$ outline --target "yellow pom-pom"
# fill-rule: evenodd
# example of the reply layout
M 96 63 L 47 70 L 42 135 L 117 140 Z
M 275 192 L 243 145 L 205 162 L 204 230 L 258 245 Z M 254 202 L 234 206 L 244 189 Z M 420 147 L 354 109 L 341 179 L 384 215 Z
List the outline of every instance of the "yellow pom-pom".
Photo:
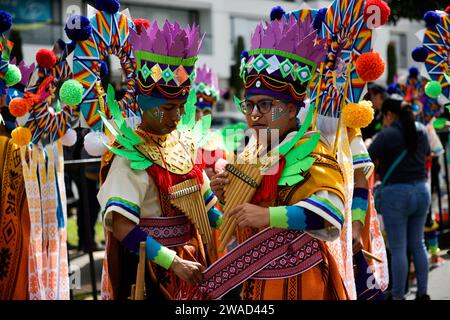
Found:
M 372 102 L 364 100 L 357 103 L 359 104 L 354 103 L 350 103 L 346 105 L 342 112 L 343 119 L 345 127 L 354 128 L 364 128 L 368 126 L 372 121 L 374 117 L 374 110 L 372 106 Z
M 31 132 L 28 128 L 20 127 L 16 127 L 11 133 L 11 138 L 13 143 L 20 146 L 28 145 L 31 141 L 32 135 L 31 137 Z

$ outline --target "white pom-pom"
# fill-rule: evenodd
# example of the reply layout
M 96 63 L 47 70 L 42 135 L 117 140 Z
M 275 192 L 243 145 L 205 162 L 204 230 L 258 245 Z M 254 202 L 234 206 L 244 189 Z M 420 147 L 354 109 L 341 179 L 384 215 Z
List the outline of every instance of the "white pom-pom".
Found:
M 102 156 L 104 152 L 108 148 L 104 145 L 109 143 L 109 139 L 108 138 L 104 133 L 100 132 L 90 132 L 85 136 L 84 141 L 84 147 L 87 153 L 92 156 L 97 157 Z
M 77 134 L 75 130 L 71 129 L 69 129 L 64 136 L 60 139 L 63 146 L 71 147 L 71 146 L 75 145 L 75 144 L 77 140 Z

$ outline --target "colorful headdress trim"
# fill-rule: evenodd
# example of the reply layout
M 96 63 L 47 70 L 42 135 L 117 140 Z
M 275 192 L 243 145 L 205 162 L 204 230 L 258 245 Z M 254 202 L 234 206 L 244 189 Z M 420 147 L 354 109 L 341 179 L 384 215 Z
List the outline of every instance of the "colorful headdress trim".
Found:
M 241 77 L 244 78 L 247 73 L 254 69 L 258 74 L 265 70 L 269 74 L 279 70 L 283 78 L 287 78 L 290 74 L 293 81 L 299 80 L 302 84 L 310 80 L 317 66 L 318 65 L 314 62 L 297 55 L 279 50 L 262 48 L 249 51 L 249 56 L 253 56 L 246 62 L 244 57 L 241 64 Z M 281 62 L 279 60 L 276 56 L 287 58 Z M 269 56 L 272 56 L 268 59 L 264 56 Z M 303 65 L 299 64 L 298 62 L 302 63 Z

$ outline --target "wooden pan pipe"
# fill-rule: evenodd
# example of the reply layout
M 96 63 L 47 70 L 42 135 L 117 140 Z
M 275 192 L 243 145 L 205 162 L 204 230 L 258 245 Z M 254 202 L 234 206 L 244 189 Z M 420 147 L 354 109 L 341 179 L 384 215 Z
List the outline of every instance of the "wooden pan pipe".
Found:
M 235 217 L 229 217 L 228 214 L 232 209 L 241 204 L 250 202 L 259 186 L 262 179 L 260 169 L 256 164 L 241 163 L 236 165 L 228 164 L 226 165 L 225 169 L 229 174 L 229 184 L 224 187 L 224 196 L 225 200 L 224 213 L 224 219 L 221 228 L 222 233 L 219 239 L 221 243 L 219 247 L 219 252 L 223 251 L 233 235 L 235 231 L 237 224 Z
M 205 244 L 209 245 L 213 244 L 210 226 L 204 200 L 199 186 L 196 179 L 189 179 L 171 187 L 169 191 L 170 199 L 171 203 L 185 214 L 194 225 L 200 233 Z

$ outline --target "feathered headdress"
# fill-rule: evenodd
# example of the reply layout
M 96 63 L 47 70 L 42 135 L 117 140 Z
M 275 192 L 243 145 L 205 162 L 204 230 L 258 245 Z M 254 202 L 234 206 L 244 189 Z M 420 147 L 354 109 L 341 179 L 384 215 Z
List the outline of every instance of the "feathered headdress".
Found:
M 196 69 L 197 74 L 194 87 L 197 97 L 197 101 L 196 106 L 203 110 L 208 108 L 212 109 L 213 105 L 219 100 L 220 96 L 218 76 L 211 69 L 205 65 L 201 67 Z
M 200 35 L 198 26 L 188 26 L 181 28 L 178 22 L 171 23 L 167 19 L 162 29 L 160 29 L 156 20 L 139 33 L 133 30 L 130 31 L 130 40 L 132 44 L 137 65 L 138 93 L 138 103 L 142 110 L 148 109 L 150 100 L 141 97 L 144 96 L 150 96 L 161 99 L 187 99 L 190 88 L 195 79 L 195 64 L 203 39 Z
M 317 36 L 317 31 L 313 29 L 310 18 L 303 21 L 297 20 L 292 15 L 287 19 L 284 15 L 278 20 L 258 24 L 251 38 L 251 47 L 249 52 L 244 52 L 242 56 L 240 74 L 243 79 L 248 94 L 252 95 L 269 93 L 273 96 L 287 100 L 301 101 L 305 99 L 306 91 L 313 74 L 325 53 L 324 43 Z

